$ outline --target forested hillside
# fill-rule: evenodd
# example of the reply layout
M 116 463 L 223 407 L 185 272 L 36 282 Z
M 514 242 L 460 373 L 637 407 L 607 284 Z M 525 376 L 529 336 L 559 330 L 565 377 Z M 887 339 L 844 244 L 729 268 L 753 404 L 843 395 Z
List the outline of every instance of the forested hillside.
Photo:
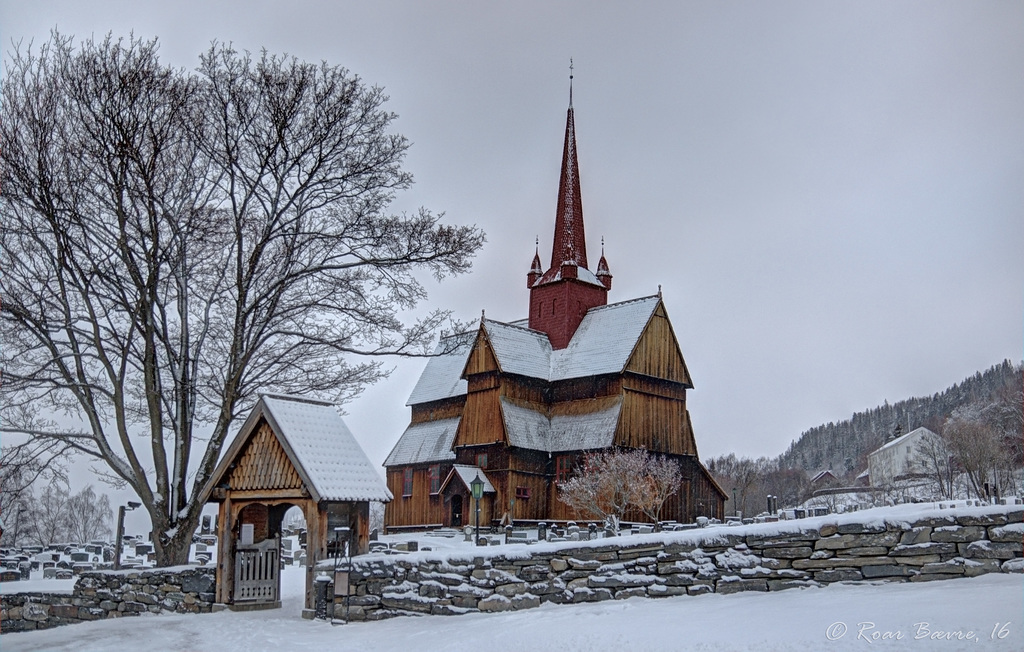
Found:
M 922 426 L 937 432 L 941 430 L 943 421 L 958 407 L 973 403 L 994 401 L 1010 392 L 1019 392 L 1022 384 L 1022 367 L 1007 360 L 983 372 L 979 372 L 942 392 L 929 397 L 911 398 L 855 414 L 848 420 L 815 427 L 803 432 L 778 459 L 778 468 L 797 468 L 812 472 L 831 468 L 838 477 L 861 471 L 866 468 L 866 455 L 884 443 L 899 424 L 903 433 Z
M 1008 360 L 930 397 L 912 398 L 854 414 L 850 419 L 813 428 L 803 433 L 779 457 L 752 459 L 730 454 L 707 460 L 708 468 L 727 493 L 736 497 L 736 503 L 729 502 L 727 512 L 757 513 L 765 509 L 766 495 L 776 496 L 780 505 L 797 505 L 811 495 L 810 477 L 819 471 L 831 469 L 841 485 L 852 486 L 856 475 L 867 468 L 867 455 L 885 443 L 899 425 L 902 434 L 922 426 L 943 434 L 945 421 L 959 409 L 961 420 L 987 422 L 995 427 L 995 451 L 988 451 L 984 460 L 958 465 L 976 467 L 982 474 L 993 473 L 992 478 L 1001 478 L 1004 489 L 1013 490 L 1018 486 L 1014 474 L 1007 475 L 1006 463 L 1018 469 L 1021 462 L 1020 432 L 1024 425 L 1022 385 L 1022 365 L 1014 365 Z M 954 446 L 948 452 L 951 458 L 958 453 Z

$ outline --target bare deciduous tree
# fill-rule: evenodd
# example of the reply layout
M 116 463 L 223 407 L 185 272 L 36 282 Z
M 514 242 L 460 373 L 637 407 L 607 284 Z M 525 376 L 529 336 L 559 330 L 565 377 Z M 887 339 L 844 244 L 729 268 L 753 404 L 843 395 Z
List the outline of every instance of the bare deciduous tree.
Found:
M 13 527 L 19 520 L 10 518 L 11 514 L 17 514 L 19 510 L 24 509 L 34 487 L 38 487 L 45 482 L 66 481 L 65 468 L 65 460 L 70 447 L 60 441 L 31 439 L 20 443 L 13 443 L 8 439 L 0 450 L 0 514 L 7 518 L 6 524 L 12 537 L 17 530 Z
M 412 177 L 400 167 L 409 142 L 388 130 L 396 115 L 384 109 L 385 95 L 342 68 L 267 54 L 254 58 L 222 45 L 210 47 L 193 74 L 160 63 L 155 41 L 103 39 L 79 44 L 56 33 L 40 49 L 12 52 L 4 79 L 0 110 L 1 264 L 5 428 L 68 446 L 103 463 L 110 481 L 128 485 L 138 494 L 151 519 L 158 564 L 183 564 L 203 506 L 195 501 L 211 474 L 233 423 L 253 405 L 259 390 L 300 393 L 342 402 L 387 373 L 370 355 L 422 355 L 449 315 L 437 311 L 410 325 L 400 318 L 426 295 L 414 274 L 428 272 L 438 279 L 467 271 L 484 235 L 475 227 L 446 225 L 427 210 L 397 217 L 386 212 L 394 193 L 410 186 Z M 38 420 L 52 410 L 76 416 L 80 427 L 64 428 Z
M 70 538 L 77 542 L 88 542 L 94 540 L 106 540 L 112 532 L 111 522 L 113 518 L 113 511 L 110 505 L 109 498 L 106 494 L 97 495 L 90 484 L 80 492 L 69 499 L 67 509 L 67 531 Z
M 942 433 L 944 443 L 967 478 L 973 493 L 979 498 L 984 499 L 988 498 L 985 489 L 989 482 L 995 479 L 997 470 L 1006 465 L 1007 450 L 998 430 L 990 422 L 983 406 L 972 404 L 957 409 L 945 422 Z
M 916 457 L 936 488 L 939 499 L 947 500 L 956 497 L 955 491 L 957 482 L 958 472 L 950 450 L 942 436 L 925 436 L 918 444 L 916 448 Z
M 620 522 L 630 508 L 636 508 L 656 523 L 665 500 L 679 491 L 683 479 L 678 463 L 668 458 L 654 456 L 642 449 L 594 452 L 586 456 L 582 466 L 572 478 L 558 486 L 559 498 L 581 516 L 601 519 L 607 523 L 617 532 Z
M 620 522 L 631 504 L 633 493 L 632 485 L 636 480 L 641 467 L 640 461 L 637 456 L 628 451 L 616 450 L 592 453 L 586 456 L 582 466 L 571 479 L 558 485 L 559 498 L 580 516 L 603 519 L 617 533 Z
M 679 492 L 682 484 L 682 473 L 679 463 L 667 457 L 648 454 L 643 460 L 641 474 L 634 485 L 632 502 L 639 510 L 653 522 L 657 523 L 660 519 L 661 509 L 668 498 Z
M 67 529 L 68 505 L 70 497 L 68 489 L 60 483 L 52 483 L 44 487 L 40 495 L 31 499 L 24 515 L 26 523 L 24 535 L 30 540 L 42 546 L 48 546 L 55 543 L 67 543 Z

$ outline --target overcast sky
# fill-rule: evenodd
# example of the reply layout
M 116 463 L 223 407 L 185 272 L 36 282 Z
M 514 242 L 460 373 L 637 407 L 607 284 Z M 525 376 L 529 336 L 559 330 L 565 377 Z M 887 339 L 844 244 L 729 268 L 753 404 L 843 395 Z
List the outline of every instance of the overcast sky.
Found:
M 542 261 L 550 254 L 571 58 L 575 61 L 574 105 L 590 261 L 598 260 L 602 235 L 615 284 L 609 302 L 655 294 L 659 284 L 695 385 L 688 402 L 702 458 L 732 452 L 744 456 L 778 455 L 803 430 L 882 403 L 933 393 L 1006 358 L 1021 360 L 1024 306 L 1024 6 L 1021 2 L 487 2 L 63 2 L 0 0 L 0 33 L 6 58 L 12 40 L 44 41 L 54 26 L 65 34 L 159 37 L 164 61 L 190 69 L 213 40 L 342 65 L 387 90 L 398 130 L 413 141 L 406 163 L 417 183 L 394 204 L 396 212 L 426 206 L 456 223 L 481 225 L 489 239 L 469 275 L 429 286 L 428 308 L 449 308 L 461 318 L 519 319 L 527 314 L 526 275 L 539 234 Z M 408 421 L 407 399 L 424 361 L 400 363 L 392 376 L 346 407 L 350 426 L 374 462 L 382 462 Z

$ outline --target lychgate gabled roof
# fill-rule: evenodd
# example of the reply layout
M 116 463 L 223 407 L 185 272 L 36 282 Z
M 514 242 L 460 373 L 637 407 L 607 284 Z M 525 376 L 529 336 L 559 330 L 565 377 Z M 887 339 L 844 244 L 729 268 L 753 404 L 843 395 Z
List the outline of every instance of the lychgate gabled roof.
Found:
M 214 488 L 226 481 L 245 485 L 231 488 L 251 491 L 295 488 L 294 481 L 297 477 L 314 501 L 390 501 L 392 495 L 343 420 L 335 406 L 329 403 L 291 396 L 262 395 L 221 460 L 204 494 L 207 499 Z

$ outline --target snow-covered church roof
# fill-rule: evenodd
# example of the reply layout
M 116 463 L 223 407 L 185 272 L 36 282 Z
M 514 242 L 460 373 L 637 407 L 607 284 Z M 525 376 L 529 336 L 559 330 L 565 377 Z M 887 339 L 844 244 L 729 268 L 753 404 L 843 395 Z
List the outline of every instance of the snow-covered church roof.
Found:
M 502 372 L 551 381 L 557 381 L 596 375 L 621 372 L 660 302 L 660 296 L 651 296 L 592 308 L 586 314 L 566 348 L 554 351 L 546 333 L 526 328 L 523 321 L 508 323 L 485 319 L 481 323 Z M 459 340 L 450 340 L 440 344 L 451 349 L 448 353 L 431 358 L 408 399 L 408 406 L 465 395 L 468 387 L 461 375 L 475 339 L 476 332 L 460 334 Z
M 437 420 L 410 424 L 385 460 L 383 465 L 387 467 L 399 465 L 407 465 L 454 460 L 456 456 L 452 449 L 460 418 L 456 418 Z
M 613 442 L 622 403 L 621 395 L 602 400 L 606 405 L 590 413 L 569 415 L 558 414 L 546 415 L 528 405 L 518 404 L 506 398 L 500 399 L 500 407 L 509 445 L 527 449 L 544 451 L 549 453 L 579 450 L 592 450 L 610 447 Z

